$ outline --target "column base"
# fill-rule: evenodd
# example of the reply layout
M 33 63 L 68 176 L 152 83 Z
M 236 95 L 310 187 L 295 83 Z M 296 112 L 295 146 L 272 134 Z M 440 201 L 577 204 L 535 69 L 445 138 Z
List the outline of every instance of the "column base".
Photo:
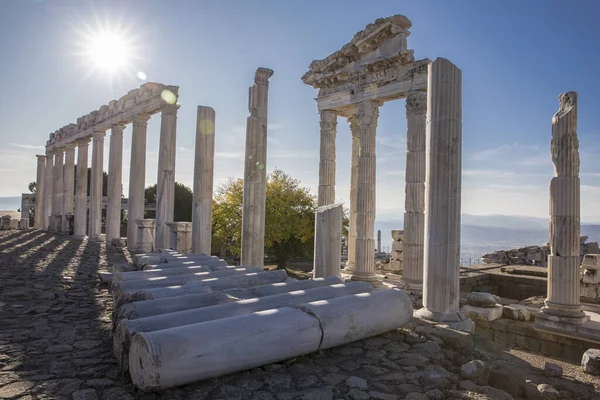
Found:
M 451 313 L 449 314 L 432 311 L 425 307 L 424 307 L 415 312 L 414 317 L 450 326 L 452 329 L 466 332 L 473 333 L 475 329 L 475 325 L 473 321 L 467 317 L 461 312 Z
M 399 287 L 403 288 L 401 289 L 413 291 L 422 292 L 423 288 L 423 282 L 421 281 L 416 281 L 406 280 L 403 278 L 401 278 Z
M 82 239 L 82 240 L 87 238 L 87 235 L 73 235 L 73 238 L 76 239 Z
M 89 240 L 99 242 L 104 242 L 106 238 L 105 234 L 97 234 L 89 237 Z
M 353 281 L 359 281 L 374 282 L 378 280 L 377 276 L 374 272 L 370 274 L 358 273 L 354 271 L 351 277 L 352 282 Z
M 348 274 L 353 274 L 355 270 L 355 268 L 354 263 L 351 263 L 347 261 L 345 265 L 344 272 Z
M 559 331 L 576 332 L 579 327 L 590 320 L 590 317 L 581 310 L 581 305 L 570 305 L 551 302 L 546 299 L 545 305 L 537 315 L 535 319 L 535 326 L 544 329 L 555 331 Z

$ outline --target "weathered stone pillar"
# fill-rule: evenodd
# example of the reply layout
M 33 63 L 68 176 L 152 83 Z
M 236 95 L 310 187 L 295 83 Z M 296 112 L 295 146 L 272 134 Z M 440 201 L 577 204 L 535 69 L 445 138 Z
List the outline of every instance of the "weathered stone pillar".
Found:
M 381 253 L 382 249 L 381 244 L 381 230 L 378 230 L 377 233 L 377 252 L 380 253 Z
M 580 181 L 579 174 L 580 164 L 578 148 L 579 144 L 577 134 L 577 92 L 567 92 L 559 96 L 559 109 L 552 119 L 551 155 L 554 165 L 555 175 L 550 184 L 550 254 L 548 258 L 548 295 L 541 313 L 536 316 L 536 325 L 545 328 L 574 331 L 576 326 L 588 321 L 589 317 L 582 311 L 580 300 Z
M 272 70 L 265 68 L 258 68 L 255 74 L 254 85 L 249 88 L 249 109 L 250 115 L 247 120 L 243 201 L 241 245 L 241 265 L 264 266 L 264 247 L 266 192 L 267 129 L 268 113 L 268 80 L 273 74 Z
M 355 251 L 356 241 L 357 200 L 358 171 L 360 147 L 360 127 L 357 116 L 348 119 L 349 124 L 352 137 L 351 164 L 350 193 L 349 225 L 348 238 L 348 260 L 345 268 L 345 272 L 350 274 L 354 272 L 355 268 L 355 261 L 356 255 Z
M 44 203 L 43 217 L 43 228 L 46 229 L 51 230 L 50 221 L 53 212 L 54 202 L 54 151 L 46 151 L 45 183 L 44 192 L 43 194 L 45 199 Z
M 341 266 L 341 242 L 342 230 L 343 208 L 342 204 L 331 204 L 317 208 L 315 215 L 314 261 L 313 270 L 313 278 L 319 278 L 331 276 L 339 277 Z
M 170 231 L 165 222 L 173 220 L 174 216 L 175 165 L 176 157 L 176 128 L 178 104 L 164 104 L 162 108 L 160 140 L 159 148 L 157 185 L 156 198 L 156 219 L 155 248 L 159 249 L 168 247 L 170 238 Z
M 135 250 L 137 243 L 137 238 L 138 226 L 135 221 L 144 217 L 145 192 L 146 146 L 147 128 L 147 123 L 150 118 L 148 114 L 138 114 L 133 117 L 130 168 L 128 211 L 127 245 L 129 250 Z
M 170 248 L 178 251 L 181 253 L 188 253 L 191 251 L 192 241 L 192 222 L 166 222 L 170 230 Z
M 123 148 L 123 131 L 125 127 L 123 124 L 112 124 L 111 129 L 109 156 L 108 185 L 107 192 L 106 232 L 106 242 L 111 243 L 114 238 L 120 238 L 121 207 L 122 189 L 122 170 Z
M 374 226 L 376 202 L 376 130 L 380 104 L 373 101 L 363 101 L 358 106 L 358 115 L 360 142 L 359 160 L 357 184 L 357 209 L 356 220 L 355 269 L 351 279 L 356 280 L 375 281 L 376 277 L 374 266 Z
M 154 238 L 155 230 L 155 219 L 136 219 L 135 221 L 138 228 L 137 236 L 137 241 L 135 251 L 144 253 L 153 252 L 154 250 L 155 236 Z
M 64 148 L 56 148 L 55 151 L 54 176 L 54 200 L 53 207 L 52 230 L 55 232 L 61 232 L 61 226 L 62 216 L 64 212 L 64 205 L 63 201 L 64 197 L 63 187 L 64 167 Z
M 74 141 L 65 145 L 65 161 L 63 181 L 63 212 L 61 230 L 64 233 L 69 233 L 69 224 L 67 218 L 67 214 L 71 215 L 74 211 L 74 193 L 75 179 L 74 174 L 75 156 L 74 151 L 76 144 Z
M 462 79 L 460 69 L 446 59 L 439 58 L 429 65 L 428 76 L 427 174 L 426 178 L 427 186 L 425 226 L 423 302 L 424 307 L 417 312 L 417 316 L 430 320 L 449 324 L 457 329 L 471 331 L 474 327 L 473 322 L 459 311 L 460 289 L 459 291 L 461 184 L 462 104 Z
M 34 227 L 37 229 L 41 229 L 45 227 L 44 220 L 44 216 L 46 207 L 45 202 L 45 179 L 46 181 L 45 173 L 46 155 L 36 155 L 37 159 L 36 189 L 35 200 L 34 223 Z
M 337 125 L 337 116 L 334 110 L 322 110 L 320 113 L 320 153 L 319 174 L 318 205 L 322 206 L 335 203 L 335 184 L 336 162 L 336 149 L 335 145 Z
M 213 181 L 214 173 L 215 126 L 215 111 L 210 107 L 198 106 L 197 113 L 196 140 L 194 170 L 192 224 L 191 251 L 197 253 L 211 254 L 212 216 Z
M 87 202 L 88 190 L 88 150 L 90 141 L 90 137 L 86 137 L 78 140 L 77 143 L 78 147 L 77 164 L 76 190 L 75 197 L 74 233 L 75 237 L 81 238 L 85 237 L 87 229 L 87 212 L 88 206 Z
M 423 281 L 423 268 L 425 221 L 425 189 L 426 167 L 426 130 L 427 96 L 426 92 L 414 92 L 409 94 L 406 101 L 407 135 L 407 144 L 405 182 L 405 196 L 403 269 L 402 278 L 403 282 L 414 288 L 421 288 Z
M 93 141 L 91 174 L 90 197 L 90 212 L 89 237 L 94 240 L 101 240 L 102 210 L 103 175 L 103 156 L 105 131 L 98 131 L 92 133 Z

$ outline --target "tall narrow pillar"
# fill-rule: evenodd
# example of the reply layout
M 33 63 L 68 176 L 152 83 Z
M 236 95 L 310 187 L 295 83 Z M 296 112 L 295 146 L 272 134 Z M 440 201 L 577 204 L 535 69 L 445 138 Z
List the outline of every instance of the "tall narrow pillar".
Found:
M 55 151 L 54 178 L 54 196 L 52 226 L 54 232 L 61 232 L 62 216 L 64 213 L 64 202 L 63 204 L 64 196 L 63 186 L 64 168 L 64 148 L 57 148 Z
M 194 167 L 193 199 L 191 245 L 192 249 L 192 253 L 203 253 L 209 255 L 211 254 L 212 217 L 212 208 L 214 165 L 215 131 L 215 111 L 210 107 L 198 106 L 197 113 L 196 140 Z
M 74 151 L 76 144 L 74 141 L 65 145 L 65 161 L 63 181 L 63 211 L 61 227 L 61 231 L 68 233 L 69 231 L 69 226 L 67 214 L 72 214 L 74 211 L 74 188 L 75 184 L 74 179 L 75 179 L 74 174 L 75 156 Z
M 111 243 L 112 239 L 120 237 L 121 207 L 122 187 L 122 170 L 123 148 L 123 131 L 125 127 L 123 124 L 112 124 L 111 131 L 109 153 L 109 164 L 108 177 L 107 200 L 106 231 L 106 239 L 107 243 Z
M 378 230 L 377 233 L 377 252 L 380 253 L 381 253 L 382 249 L 381 246 L 381 230 Z
M 589 317 L 582 311 L 580 300 L 580 181 L 579 174 L 580 164 L 578 148 L 579 144 L 577 134 L 577 104 L 578 97 L 576 92 L 569 92 L 559 95 L 559 109 L 552 120 L 551 152 L 555 175 L 550 184 L 550 253 L 548 260 L 547 298 L 544 306 L 535 321 L 538 327 L 562 330 L 574 331 L 576 326 L 588 321 Z
M 50 221 L 53 213 L 54 193 L 54 152 L 46 150 L 46 155 L 45 180 L 44 195 L 44 199 L 43 222 L 43 228 L 46 229 L 51 230 Z
M 427 174 L 426 178 L 427 186 L 425 228 L 423 301 L 424 307 L 417 312 L 417 316 L 434 321 L 447 323 L 457 329 L 471 331 L 474 327 L 473 322 L 464 316 L 459 310 L 460 289 L 459 291 L 461 186 L 462 104 L 462 81 L 460 69 L 446 59 L 438 58 L 428 68 Z
M 36 229 L 40 229 L 44 228 L 44 216 L 46 207 L 45 204 L 45 179 L 46 181 L 45 173 L 46 155 L 36 155 L 37 159 L 36 189 L 35 199 L 34 220 L 34 226 Z
M 406 101 L 407 135 L 407 145 L 405 179 L 405 196 L 403 268 L 402 279 L 409 287 L 418 289 L 422 288 L 423 280 L 424 239 L 425 231 L 425 190 L 426 168 L 426 128 L 427 96 L 426 92 L 413 92 L 408 95 Z
M 78 147 L 77 164 L 76 190 L 75 197 L 74 235 L 76 237 L 81 238 L 85 237 L 87 229 L 87 212 L 88 206 L 87 202 L 88 194 L 88 152 L 90 140 L 89 136 L 78 140 L 77 143 Z
M 93 240 L 101 240 L 102 210 L 103 173 L 103 156 L 105 131 L 97 131 L 92 134 L 93 142 L 92 153 L 90 203 L 90 212 L 89 237 Z
M 136 219 L 144 219 L 145 190 L 146 150 L 147 124 L 150 117 L 148 114 L 138 114 L 133 117 L 131 150 L 128 206 L 127 245 L 129 250 L 134 250 L 137 245 L 137 239 L 138 225 Z
M 336 162 L 336 152 L 335 147 L 337 124 L 337 116 L 334 110 L 324 110 L 320 112 L 320 153 L 319 174 L 318 205 L 322 206 L 335 203 L 335 184 Z
M 174 220 L 175 163 L 176 157 L 176 133 L 177 111 L 180 106 L 176 104 L 164 104 L 162 108 L 158 164 L 158 172 L 156 197 L 155 248 L 160 249 L 168 248 L 170 240 L 170 230 L 166 223 Z
M 249 88 L 249 109 L 250 115 L 247 120 L 244 180 L 242 224 L 241 245 L 241 265 L 264 266 L 264 242 L 266 198 L 266 169 L 267 147 L 268 95 L 269 78 L 274 74 L 272 70 L 265 68 L 258 68 L 255 74 L 254 85 Z
M 330 205 L 318 207 L 315 213 L 315 229 L 314 252 L 313 278 L 319 278 L 331 276 L 340 277 L 341 261 L 341 245 L 342 227 L 343 211 L 342 204 L 330 204 Z
M 372 101 L 363 101 L 358 106 L 358 115 L 360 143 L 357 185 L 357 198 L 355 260 L 355 269 L 351 279 L 356 280 L 375 281 L 376 277 L 374 265 L 374 228 L 376 201 L 376 130 L 380 104 Z
M 348 260 L 346 264 L 345 271 L 347 273 L 353 273 L 355 269 L 355 261 L 356 255 L 355 251 L 356 241 L 357 202 L 358 168 L 359 164 L 360 142 L 360 127 L 357 116 L 348 119 L 352 136 L 351 163 L 350 192 L 349 227 L 348 236 Z

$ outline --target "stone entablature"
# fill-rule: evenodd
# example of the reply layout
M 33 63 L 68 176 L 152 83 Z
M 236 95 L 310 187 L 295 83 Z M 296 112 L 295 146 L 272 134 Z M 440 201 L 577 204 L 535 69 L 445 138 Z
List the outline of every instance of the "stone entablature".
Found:
M 91 135 L 95 131 L 108 130 L 113 124 L 133 123 L 133 117 L 138 114 L 153 114 L 159 112 L 165 104 L 176 103 L 178 96 L 178 86 L 173 86 L 152 82 L 148 82 L 135 89 L 130 91 L 118 100 L 110 101 L 108 105 L 103 105 L 97 110 L 91 112 L 77 119 L 77 123 L 67 125 L 51 134 L 46 144 L 47 151 L 62 147 L 68 143 Z

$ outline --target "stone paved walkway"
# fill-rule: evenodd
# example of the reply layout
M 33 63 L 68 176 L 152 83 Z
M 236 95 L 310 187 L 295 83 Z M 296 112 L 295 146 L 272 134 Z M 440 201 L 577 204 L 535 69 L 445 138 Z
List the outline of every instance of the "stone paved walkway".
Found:
M 329 400 L 339 399 L 426 400 L 535 398 L 537 383 L 550 383 L 562 399 L 600 399 L 593 385 L 560 378 L 545 378 L 538 369 L 529 370 L 514 356 L 474 348 L 473 340 L 468 336 L 413 321 L 406 329 L 276 364 L 156 393 L 144 393 L 134 388 L 127 376 L 121 375 L 110 351 L 110 334 L 112 303 L 107 287 L 101 285 L 96 276 L 97 270 L 105 270 L 111 263 L 127 261 L 128 255 L 121 250 L 112 248 L 108 250 L 101 244 L 31 230 L 0 232 L 0 398 L 31 399 L 118 400 L 139 399 L 156 400 L 160 399 Z M 461 376 L 460 366 L 476 358 L 484 361 L 492 371 L 480 378 Z M 534 381 L 526 384 L 525 377 Z

